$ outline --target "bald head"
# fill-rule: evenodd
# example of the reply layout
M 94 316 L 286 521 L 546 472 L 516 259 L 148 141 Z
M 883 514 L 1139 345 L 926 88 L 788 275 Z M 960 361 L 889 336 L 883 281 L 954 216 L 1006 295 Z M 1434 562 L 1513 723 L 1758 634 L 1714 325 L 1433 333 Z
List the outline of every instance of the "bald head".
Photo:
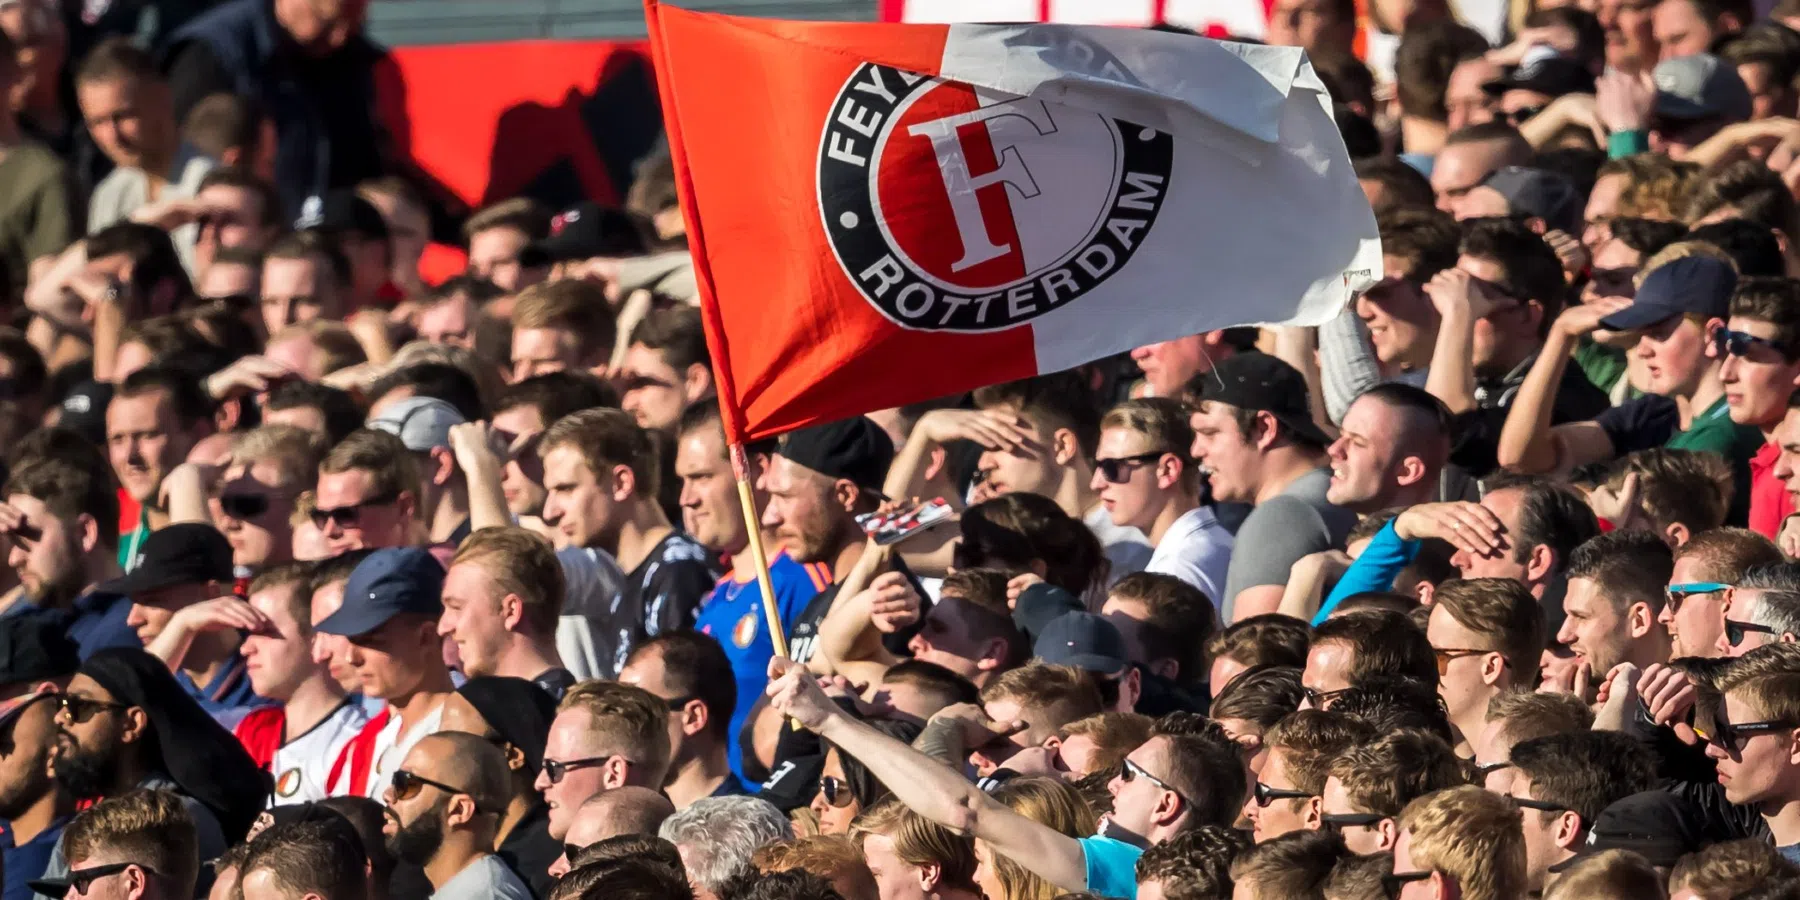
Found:
M 414 774 L 460 788 L 472 797 L 481 811 L 497 813 L 505 809 L 511 794 L 508 779 L 509 771 L 505 756 L 500 749 L 486 739 L 462 732 L 440 732 L 424 737 L 406 757 L 405 767 Z
M 660 792 L 637 786 L 625 786 L 606 791 L 588 800 L 580 807 L 568 835 L 568 843 L 583 846 L 612 837 L 630 834 L 656 835 L 663 821 L 674 814 L 675 810 L 670 800 Z

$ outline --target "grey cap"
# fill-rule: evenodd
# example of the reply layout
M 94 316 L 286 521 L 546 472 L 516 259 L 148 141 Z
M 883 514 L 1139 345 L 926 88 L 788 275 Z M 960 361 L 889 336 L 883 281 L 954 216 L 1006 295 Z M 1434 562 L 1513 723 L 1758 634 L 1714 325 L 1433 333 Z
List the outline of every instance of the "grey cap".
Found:
M 1746 120 L 1751 116 L 1752 103 L 1750 94 L 1734 65 L 1711 54 L 1696 54 L 1664 60 L 1655 67 L 1652 77 L 1656 87 L 1655 114 L 1672 119 L 1691 120 L 1721 117 L 1734 120 Z
M 417 452 L 428 452 L 433 448 L 450 448 L 449 430 L 452 426 L 465 423 L 466 419 L 456 408 L 443 400 L 427 397 L 414 397 L 401 400 L 388 407 L 380 416 L 371 418 L 366 422 L 367 427 L 384 431 L 399 437 L 408 449 Z
M 1515 215 L 1542 219 L 1548 228 L 1561 230 L 1572 234 L 1577 233 L 1584 202 L 1573 183 L 1561 174 L 1545 170 L 1514 166 L 1507 166 L 1493 172 L 1481 183 L 1501 194 L 1507 200 L 1510 212 Z

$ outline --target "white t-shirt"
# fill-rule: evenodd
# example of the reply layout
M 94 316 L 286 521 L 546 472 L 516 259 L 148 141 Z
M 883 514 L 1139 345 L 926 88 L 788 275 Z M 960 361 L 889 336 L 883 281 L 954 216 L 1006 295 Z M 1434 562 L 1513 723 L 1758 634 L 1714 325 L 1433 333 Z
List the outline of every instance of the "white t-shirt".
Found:
M 436 707 L 401 735 L 401 718 L 393 714 L 376 737 L 371 766 L 364 795 L 381 803 L 395 771 L 401 768 L 408 753 L 424 737 L 440 730 L 444 707 L 441 701 Z M 346 779 L 340 779 L 340 785 L 334 785 L 338 793 L 348 793 Z
M 1146 536 L 1136 527 L 1115 525 L 1104 506 L 1097 504 L 1083 517 L 1083 521 L 1101 543 L 1110 565 L 1108 576 L 1109 585 L 1128 575 L 1145 570 L 1154 554 Z
M 270 767 L 276 785 L 270 801 L 271 806 L 322 800 L 330 795 L 328 780 L 332 766 L 347 743 L 360 733 L 371 717 L 359 697 L 350 697 L 338 706 L 332 713 L 304 733 L 293 737 L 274 751 Z
M 1210 507 L 1202 506 L 1189 511 L 1172 524 L 1157 546 L 1145 570 L 1150 572 L 1173 575 L 1202 590 L 1213 603 L 1216 609 L 1220 607 L 1234 542 L 1233 536 L 1217 519 Z

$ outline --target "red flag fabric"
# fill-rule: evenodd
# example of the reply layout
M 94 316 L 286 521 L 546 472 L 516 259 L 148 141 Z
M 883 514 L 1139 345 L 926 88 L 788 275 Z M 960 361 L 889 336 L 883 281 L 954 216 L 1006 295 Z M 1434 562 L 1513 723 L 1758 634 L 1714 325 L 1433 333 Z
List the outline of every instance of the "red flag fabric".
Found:
M 688 12 L 648 0 L 646 7 L 663 106 L 729 440 L 736 442 L 1071 366 L 1143 344 L 1221 327 L 1258 323 L 1318 324 L 1382 274 L 1374 222 L 1337 133 L 1323 86 L 1299 50 L 1228 44 L 1190 35 L 1060 25 L 919 25 L 786 22 Z

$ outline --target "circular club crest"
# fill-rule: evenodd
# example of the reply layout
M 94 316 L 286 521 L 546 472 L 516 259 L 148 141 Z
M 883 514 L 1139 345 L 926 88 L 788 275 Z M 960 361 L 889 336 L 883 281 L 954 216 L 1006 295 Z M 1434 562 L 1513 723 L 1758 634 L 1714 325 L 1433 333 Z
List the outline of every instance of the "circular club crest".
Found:
M 754 640 L 757 633 L 759 611 L 753 610 L 740 618 L 734 626 L 731 633 L 732 640 L 735 646 L 741 649 L 748 648 Z
M 982 332 L 1014 327 L 1074 301 L 1122 269 L 1154 225 L 1168 190 L 1174 143 L 1170 134 L 1079 109 L 865 63 L 850 76 L 834 102 L 820 145 L 818 184 L 821 218 L 835 256 L 866 299 L 897 325 L 916 330 Z
M 300 769 L 297 767 L 286 770 L 280 774 L 275 783 L 275 790 L 279 797 L 286 798 L 294 796 L 301 786 L 302 780 L 302 774 Z

